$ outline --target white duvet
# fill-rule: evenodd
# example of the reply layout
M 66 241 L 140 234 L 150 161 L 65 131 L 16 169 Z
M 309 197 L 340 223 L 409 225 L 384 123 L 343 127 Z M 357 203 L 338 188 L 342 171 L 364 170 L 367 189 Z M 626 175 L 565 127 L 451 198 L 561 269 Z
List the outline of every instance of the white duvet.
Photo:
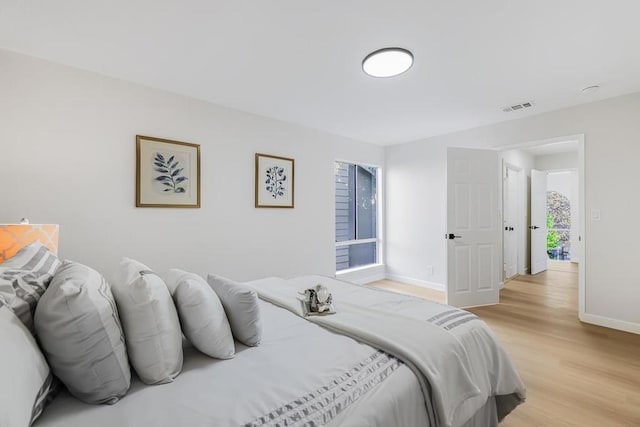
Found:
M 300 293 L 321 283 L 332 293 L 336 314 L 326 316 L 309 316 L 307 320 L 329 329 L 358 339 L 399 358 L 411 368 L 420 382 L 431 424 L 437 427 L 451 427 L 465 425 L 492 397 L 505 396 L 497 401 L 499 417 L 503 417 L 525 398 L 525 388 L 510 359 L 487 325 L 475 315 L 466 311 L 416 298 L 352 284 L 321 276 L 305 276 L 288 280 L 269 278 L 253 282 L 260 297 L 303 317 Z

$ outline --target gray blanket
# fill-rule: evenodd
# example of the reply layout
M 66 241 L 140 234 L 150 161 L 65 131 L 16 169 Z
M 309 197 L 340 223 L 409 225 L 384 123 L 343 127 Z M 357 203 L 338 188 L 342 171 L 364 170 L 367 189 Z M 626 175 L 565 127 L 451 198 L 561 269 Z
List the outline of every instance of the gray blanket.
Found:
M 420 299 L 387 292 L 352 284 L 321 276 L 306 276 L 288 280 L 270 278 L 254 282 L 254 286 L 261 298 L 304 318 L 300 293 L 320 283 L 328 287 L 333 296 L 336 314 L 327 316 L 307 316 L 307 320 L 339 333 L 347 335 L 380 349 L 398 358 L 414 371 L 421 385 L 432 426 L 461 426 L 493 396 L 510 396 L 504 399 L 498 399 L 498 413 L 503 417 L 525 398 L 524 386 L 510 360 L 487 326 L 475 316 L 465 311 Z

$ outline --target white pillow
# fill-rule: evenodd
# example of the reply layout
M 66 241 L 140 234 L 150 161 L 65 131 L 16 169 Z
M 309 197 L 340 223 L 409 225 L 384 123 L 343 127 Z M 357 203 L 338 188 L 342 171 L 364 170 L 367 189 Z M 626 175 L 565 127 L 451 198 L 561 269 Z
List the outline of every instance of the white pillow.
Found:
M 0 365 L 2 369 L 2 377 L 0 383 L 0 426 L 30 426 L 35 419 L 40 415 L 47 400 L 52 387 L 52 375 L 45 359 L 38 347 L 34 338 L 25 326 L 9 308 L 0 302 L 0 342 L 2 346 L 0 353 Z
M 181 371 L 183 362 L 182 341 L 182 334 L 176 309 L 164 281 L 145 265 L 131 259 L 125 258 L 121 261 L 117 279 L 112 286 L 124 332 L 127 349 L 131 363 L 141 380 L 147 384 L 159 384 L 172 382 Z
M 260 344 L 262 333 L 262 328 L 258 298 L 257 293 L 250 287 L 219 276 L 208 274 L 207 281 L 220 299 L 227 315 L 234 337 L 239 341 L 249 346 L 256 346 Z
M 76 262 L 66 261 L 57 271 L 50 285 L 38 303 L 35 315 L 35 326 L 38 338 L 53 372 L 64 383 L 71 394 L 87 403 L 115 403 L 126 394 L 130 386 L 131 374 L 121 325 L 113 297 L 108 283 L 97 271 Z
M 221 302 L 217 295 L 204 279 L 195 274 L 177 269 L 171 269 L 168 274 L 166 282 L 173 298 L 179 315 L 182 330 L 188 340 L 200 351 L 212 357 L 220 359 L 229 359 L 233 357 L 235 352 L 235 344 L 228 320 Z

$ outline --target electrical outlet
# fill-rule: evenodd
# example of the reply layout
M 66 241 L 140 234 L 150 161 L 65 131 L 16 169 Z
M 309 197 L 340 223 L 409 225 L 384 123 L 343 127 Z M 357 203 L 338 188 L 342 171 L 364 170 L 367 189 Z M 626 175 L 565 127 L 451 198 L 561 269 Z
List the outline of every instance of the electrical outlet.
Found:
M 429 276 L 433 276 L 433 266 L 429 265 L 426 268 L 427 273 Z

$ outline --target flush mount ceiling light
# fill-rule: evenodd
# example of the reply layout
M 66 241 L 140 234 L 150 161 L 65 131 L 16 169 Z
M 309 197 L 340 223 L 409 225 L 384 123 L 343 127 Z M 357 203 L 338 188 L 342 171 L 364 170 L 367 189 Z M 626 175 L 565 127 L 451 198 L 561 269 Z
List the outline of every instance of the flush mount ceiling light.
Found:
M 395 47 L 379 49 L 366 56 L 362 64 L 363 71 L 367 74 L 373 77 L 392 77 L 403 73 L 409 69 L 413 63 L 413 54 L 409 51 L 402 48 Z
M 599 85 L 591 85 L 593 86 L 588 86 L 582 89 L 581 92 L 586 95 L 590 95 L 593 94 L 598 91 L 599 87 Z

